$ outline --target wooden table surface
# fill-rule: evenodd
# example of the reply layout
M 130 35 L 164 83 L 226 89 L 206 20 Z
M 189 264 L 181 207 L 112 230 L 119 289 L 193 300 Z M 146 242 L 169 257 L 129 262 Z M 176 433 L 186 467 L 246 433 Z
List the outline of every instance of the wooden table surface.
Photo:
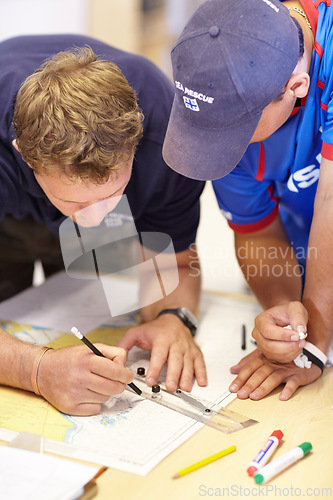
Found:
M 145 477 L 110 469 L 98 478 L 98 493 L 95 500 L 119 499 L 134 500 L 148 500 L 152 499 L 165 500 L 192 500 L 204 498 L 235 497 L 308 497 L 333 498 L 333 454 L 332 450 L 333 410 L 333 369 L 326 369 L 322 377 L 311 385 L 299 389 L 291 400 L 282 402 L 278 400 L 279 390 L 260 401 L 242 400 L 234 400 L 227 408 L 259 421 L 259 423 L 231 434 L 226 434 L 205 426 L 186 442 L 172 453 Z M 313 449 L 309 454 L 263 486 L 258 485 L 248 476 L 246 471 L 248 464 L 262 447 L 272 431 L 281 428 L 285 436 L 274 456 L 276 458 L 306 441 L 311 442 Z M 237 447 L 235 452 L 181 478 L 173 479 L 177 471 L 232 445 Z

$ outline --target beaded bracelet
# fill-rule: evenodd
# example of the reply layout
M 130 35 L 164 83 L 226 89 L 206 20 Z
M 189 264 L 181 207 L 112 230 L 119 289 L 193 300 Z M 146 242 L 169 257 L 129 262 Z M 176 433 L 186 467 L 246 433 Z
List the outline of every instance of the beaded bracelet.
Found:
M 41 394 L 38 387 L 38 376 L 40 364 L 42 359 L 44 355 L 47 351 L 53 349 L 49 347 L 42 347 L 36 356 L 34 360 L 32 369 L 31 374 L 31 382 L 32 388 L 34 393 L 38 395 L 42 395 Z

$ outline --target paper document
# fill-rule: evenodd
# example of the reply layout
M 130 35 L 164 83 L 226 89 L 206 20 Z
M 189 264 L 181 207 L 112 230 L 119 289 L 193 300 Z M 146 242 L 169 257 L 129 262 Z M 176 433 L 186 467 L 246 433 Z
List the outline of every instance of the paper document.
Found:
M 0 387 L 0 439 L 10 440 L 19 432 L 25 431 L 45 435 L 45 450 L 70 457 L 74 457 L 142 475 L 147 473 L 203 425 L 186 416 L 142 398 L 127 390 L 121 395 L 112 397 L 103 407 L 99 415 L 88 417 L 74 417 L 62 414 L 41 398 L 30 393 Z M 228 369 L 256 347 L 250 341 L 250 335 L 254 318 L 259 312 L 258 306 L 251 300 L 237 300 L 211 294 L 203 294 L 199 321 L 200 325 L 196 339 L 204 354 L 208 375 L 208 386 L 203 388 L 194 383 L 191 393 L 208 401 L 226 406 L 235 396 L 227 390 L 234 377 Z M 106 341 L 118 330 L 126 330 L 126 324 L 121 326 L 118 318 L 118 325 L 125 328 L 113 328 L 104 324 L 86 336 L 93 342 Z M 149 362 L 149 354 L 134 347 L 130 352 L 128 360 L 128 368 L 142 358 L 142 364 Z M 248 335 L 247 350 L 242 350 L 242 323 L 247 324 Z M 65 314 L 68 307 L 67 298 L 59 296 L 57 306 Z M 79 342 L 74 335 L 70 334 L 55 341 Z M 81 329 L 86 318 L 76 318 L 71 325 Z M 88 295 L 84 300 L 85 305 L 89 303 Z
M 25 450 L 18 449 L 5 446 L 0 446 L 0 499 L 6 500 L 73 500 L 78 498 L 83 493 L 85 485 L 94 477 L 99 468 L 84 465 L 67 460 Z

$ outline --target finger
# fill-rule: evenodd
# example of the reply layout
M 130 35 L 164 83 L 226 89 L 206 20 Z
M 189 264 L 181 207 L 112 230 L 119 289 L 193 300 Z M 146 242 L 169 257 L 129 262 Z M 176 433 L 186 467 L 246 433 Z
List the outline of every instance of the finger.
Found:
M 260 356 L 261 354 L 259 350 L 257 349 L 256 349 L 250 353 L 243 358 L 235 365 L 230 368 L 231 373 L 236 374 L 238 374 L 243 367 L 250 361 Z
M 307 331 L 308 313 L 304 306 L 299 302 L 293 302 L 289 304 L 289 308 L 290 324 L 293 330 L 297 331 L 302 337 Z
M 275 340 L 267 340 L 262 337 L 258 343 L 259 347 L 268 358 L 280 362 L 288 362 L 293 360 L 300 353 L 300 349 L 305 345 L 305 340 L 294 342 L 286 342 Z
M 99 356 L 94 356 L 90 361 L 90 368 L 91 372 L 98 376 L 102 379 L 106 379 L 106 381 L 119 382 L 123 384 L 128 384 L 133 380 L 134 376 L 132 372 L 128 369 L 114 362 L 107 358 L 97 357 Z
M 261 323 L 255 322 L 255 327 L 252 333 L 253 338 L 258 342 L 262 342 L 264 340 L 269 340 L 289 342 L 299 342 L 300 338 L 298 330 L 292 330 L 291 327 L 287 328 L 290 325 L 283 326 L 279 326 L 274 323 L 270 322 Z
M 183 384 L 182 389 L 187 391 L 190 390 L 193 376 L 193 363 L 187 361 L 187 367 L 185 368 L 185 361 L 183 353 L 176 349 L 174 350 L 170 350 L 168 360 L 168 366 L 166 380 L 165 384 L 167 389 L 170 391 L 174 391 L 177 389 L 179 382 L 183 369 L 187 370 L 186 371 L 185 378 L 187 377 L 187 384 Z M 191 372 L 190 376 L 189 374 L 190 370 Z M 190 382 L 188 380 L 189 378 Z
M 263 361 L 260 357 L 256 357 L 244 365 L 240 371 L 238 375 L 233 381 L 229 387 L 229 391 L 234 393 L 239 391 L 250 377 L 259 367 L 263 366 Z
M 283 382 L 285 376 L 282 369 L 278 370 L 272 368 L 270 370 L 275 370 L 265 378 L 261 384 L 257 385 L 249 394 L 250 399 L 255 400 L 259 400 L 261 399 L 270 393 Z
M 204 358 L 201 352 L 200 353 L 195 359 L 194 362 L 194 372 L 197 382 L 199 386 L 206 386 L 207 384 L 207 373 Z
M 183 358 L 184 363 L 179 385 L 182 390 L 186 391 L 190 391 L 192 387 L 194 374 L 194 362 L 192 356 L 184 356 L 184 360 Z
M 70 412 L 71 415 L 76 416 L 90 416 L 95 415 L 99 413 L 101 408 L 101 404 L 93 403 L 80 403 L 73 412 Z
M 117 344 L 117 347 L 122 348 L 128 351 L 134 346 L 137 345 L 139 335 L 136 330 L 137 329 L 129 329 L 124 335 Z
M 295 392 L 299 386 L 309 384 L 321 376 L 321 370 L 317 366 L 313 365 L 310 369 L 297 369 L 296 368 L 297 372 L 288 378 L 285 386 L 279 397 L 280 400 L 288 400 Z
M 252 373 L 252 374 L 246 381 L 237 393 L 237 397 L 241 399 L 245 399 L 249 397 L 251 393 L 252 393 L 274 372 L 274 368 L 270 365 L 264 364 Z
M 293 376 L 288 379 L 288 380 L 282 391 L 279 396 L 280 401 L 287 401 L 295 392 L 299 386 L 300 385 L 299 380 L 297 376 Z
M 125 366 L 127 361 L 128 353 L 124 348 L 120 348 L 119 346 L 108 346 L 104 344 L 95 344 L 97 348 L 101 351 L 104 356 L 110 360 L 111 360 L 120 365 Z
M 169 351 L 169 346 L 162 342 L 155 342 L 152 348 L 151 357 L 147 374 L 146 381 L 147 385 L 151 386 L 157 384 L 159 376 L 163 366 L 166 362 L 168 357 Z
M 90 379 L 88 389 L 90 393 L 89 397 L 85 397 L 85 402 L 104 402 L 112 395 L 118 394 L 122 393 L 125 389 L 127 384 L 133 380 L 134 376 L 132 372 L 130 372 L 130 376 L 126 379 L 129 381 L 125 383 L 120 381 L 107 378 L 93 374 Z

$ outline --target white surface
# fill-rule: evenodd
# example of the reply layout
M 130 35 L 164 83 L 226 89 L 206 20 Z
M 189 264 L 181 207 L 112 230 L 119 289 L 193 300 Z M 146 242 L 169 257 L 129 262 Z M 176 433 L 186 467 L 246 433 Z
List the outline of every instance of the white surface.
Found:
M 16 36 L 31 34 L 71 33 L 82 34 L 87 33 L 89 9 L 88 8 L 88 0 L 0 0 L 0 41 Z
M 197 239 L 198 250 L 201 263 L 202 277 L 202 286 L 204 290 L 208 290 L 238 293 L 250 293 L 249 289 L 236 259 L 234 249 L 234 233 L 228 225 L 225 219 L 220 212 L 211 183 L 207 182 L 201 198 L 201 215 Z
M 0 319 L 9 320 L 62 331 L 69 332 L 74 325 L 78 324 L 83 334 L 85 334 L 101 324 L 110 320 L 110 314 L 103 288 L 99 280 L 79 279 L 71 278 L 64 272 L 53 276 L 40 286 L 28 289 L 0 304 Z
M 88 466 L 30 451 L 3 446 L 0 446 L 0 498 L 4 500 L 70 500 L 78 497 L 83 491 L 84 485 L 90 481 L 97 472 L 98 468 Z

